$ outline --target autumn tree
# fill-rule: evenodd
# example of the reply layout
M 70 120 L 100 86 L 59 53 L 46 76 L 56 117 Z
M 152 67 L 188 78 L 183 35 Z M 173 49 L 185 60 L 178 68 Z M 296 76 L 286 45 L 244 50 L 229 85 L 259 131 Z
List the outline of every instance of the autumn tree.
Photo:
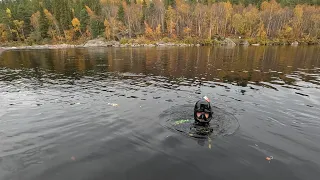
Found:
M 80 29 L 81 24 L 78 18 L 74 17 L 72 21 L 71 21 L 73 28 L 74 33 L 80 33 L 80 35 L 82 35 L 81 28 Z
M 174 9 L 169 5 L 168 9 L 166 11 L 166 18 L 167 30 L 169 37 L 174 38 L 176 36 L 175 31 L 175 19 L 176 15 Z
M 261 17 L 264 23 L 264 25 L 266 28 L 266 32 L 267 36 L 270 36 L 272 31 L 273 23 L 275 22 L 274 19 L 276 12 L 281 8 L 279 3 L 276 2 L 276 0 L 271 0 L 270 2 L 266 1 L 265 1 L 261 4 L 261 8 L 262 12 L 261 13 Z
M 2 23 L 0 23 L 0 42 L 7 42 L 8 40 L 8 34 L 6 25 Z
M 223 3 L 224 11 L 224 16 L 225 20 L 224 25 L 224 35 L 225 37 L 227 33 L 227 29 L 228 25 L 230 22 L 231 17 L 233 8 L 231 3 L 228 1 Z
M 79 37 L 88 38 L 95 38 L 102 35 L 108 39 L 118 39 L 125 35 L 132 38 L 143 34 L 152 39 L 159 39 L 164 35 L 171 38 L 204 40 L 221 39 L 240 35 L 246 38 L 255 38 L 259 40 L 276 39 L 311 41 L 315 42 L 320 35 L 320 1 L 315 0 L 200 0 L 112 0 L 1 0 L 0 5 L 0 35 L 1 41 L 18 41 L 39 42 L 44 38 L 56 41 L 74 40 Z M 148 30 L 152 30 L 152 37 L 150 34 Z
M 302 23 L 303 11 L 303 7 L 302 5 L 298 5 L 294 8 L 293 12 L 294 11 L 293 25 L 294 33 L 295 37 L 301 37 L 302 33 Z
M 105 30 L 104 33 L 107 40 L 110 40 L 111 38 L 111 29 L 109 21 L 106 19 L 104 21 Z
M 5 9 L 5 13 L 3 17 L 3 20 L 7 26 L 8 32 L 9 32 L 8 37 L 10 39 L 14 39 L 15 34 L 14 32 L 13 25 L 14 27 L 13 23 L 13 19 L 11 11 L 11 9 L 7 8 Z
M 40 11 L 38 11 L 34 13 L 30 18 L 30 24 L 32 25 L 33 29 L 33 30 L 29 37 L 30 40 L 33 41 L 37 42 L 41 40 L 40 25 L 39 18 L 40 20 Z
M 235 14 L 236 15 L 233 15 L 232 24 L 233 28 L 237 31 L 235 32 L 241 34 L 239 35 L 244 35 L 246 32 L 246 26 L 244 17 L 240 14 Z
M 147 38 L 154 39 L 154 33 L 152 28 L 145 22 L 145 35 Z

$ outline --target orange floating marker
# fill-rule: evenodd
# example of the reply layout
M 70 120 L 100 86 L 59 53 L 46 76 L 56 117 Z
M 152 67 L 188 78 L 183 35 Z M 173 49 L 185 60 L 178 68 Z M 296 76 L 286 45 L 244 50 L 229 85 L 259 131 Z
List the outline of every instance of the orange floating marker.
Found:
M 209 98 L 206 96 L 202 97 L 208 102 L 210 102 Z
M 269 156 L 271 157 L 266 157 L 266 160 L 269 161 L 269 164 L 273 158 L 273 156 Z

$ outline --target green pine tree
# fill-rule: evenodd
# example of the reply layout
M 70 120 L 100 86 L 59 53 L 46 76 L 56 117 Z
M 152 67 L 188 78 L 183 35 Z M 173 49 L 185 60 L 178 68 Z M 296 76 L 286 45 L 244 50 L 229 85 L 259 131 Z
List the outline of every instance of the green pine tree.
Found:
M 143 0 L 142 5 L 142 15 L 141 24 L 144 24 L 146 17 L 147 8 L 147 4 L 145 0 Z
M 94 19 L 93 21 L 92 19 L 90 26 L 91 26 L 91 30 L 92 36 L 93 38 L 97 38 L 99 36 L 103 34 L 104 30 L 104 26 L 103 22 L 102 22 L 98 20 Z
M 166 9 L 170 6 L 174 8 L 175 6 L 176 8 L 176 4 L 175 0 L 165 0 L 165 7 Z
M 117 13 L 118 17 L 118 20 L 124 23 L 125 23 L 125 16 L 124 9 L 122 4 L 120 4 L 118 11 L 118 15 Z
M 43 9 L 40 9 L 39 26 L 40 24 L 40 33 L 42 38 L 47 38 L 48 36 L 48 27 L 49 29 L 48 19 L 46 17 Z
M 24 22 L 24 32 L 26 36 L 30 34 L 32 29 L 32 27 L 30 23 L 30 18 L 33 13 L 32 10 L 32 5 L 30 1 L 28 0 L 23 0 L 23 3 L 19 4 L 17 7 L 17 15 L 16 19 L 23 20 Z
M 69 29 L 70 24 L 71 26 L 72 16 L 72 12 L 68 2 L 68 0 L 64 0 L 63 3 L 64 3 L 62 7 L 61 17 L 60 21 L 62 28 L 66 30 L 67 29 Z
M 83 32 L 85 31 L 88 24 L 89 24 L 90 20 L 89 16 L 85 9 L 82 9 L 80 12 L 80 20 L 81 24 L 80 27 L 82 32 Z

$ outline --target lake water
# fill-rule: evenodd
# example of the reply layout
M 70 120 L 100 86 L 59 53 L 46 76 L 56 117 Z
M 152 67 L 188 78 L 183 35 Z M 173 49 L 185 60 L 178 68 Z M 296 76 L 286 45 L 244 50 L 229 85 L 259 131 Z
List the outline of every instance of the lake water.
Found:
M 259 179 L 304 180 L 318 180 L 320 176 L 320 46 L 284 47 L 244 47 L 226 48 L 222 47 L 120 48 L 89 48 L 50 50 L 16 50 L 2 52 L 0 56 L 0 180 L 51 180 L 74 179 L 80 180 L 132 179 L 145 180 L 184 179 L 232 179 L 255 180 Z M 170 118 L 178 118 L 193 117 L 192 105 L 203 96 L 208 96 L 220 116 L 213 121 L 233 121 L 234 126 L 226 126 L 225 133 L 207 138 L 194 138 L 169 127 Z

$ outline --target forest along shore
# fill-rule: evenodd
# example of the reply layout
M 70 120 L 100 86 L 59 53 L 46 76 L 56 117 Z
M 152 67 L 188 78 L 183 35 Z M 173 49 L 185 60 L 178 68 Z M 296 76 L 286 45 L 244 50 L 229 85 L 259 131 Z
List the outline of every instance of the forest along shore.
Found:
M 211 1 L 177 0 L 115 0 L 111 1 L 103 0 L 75 0 L 71 1 L 61 0 L 44 1 L 40 0 L 7 0 L 0 2 L 0 46 L 26 48 L 56 48 L 90 46 L 112 46 L 116 47 L 139 46 L 170 46 L 177 45 L 181 46 L 204 45 L 233 45 L 237 44 L 246 45 L 277 45 L 290 44 L 294 45 L 303 44 L 320 44 L 320 1 L 312 0 L 295 1 L 279 0 L 236 0 L 231 2 L 223 0 Z M 89 42 L 98 38 L 104 38 L 103 44 Z

